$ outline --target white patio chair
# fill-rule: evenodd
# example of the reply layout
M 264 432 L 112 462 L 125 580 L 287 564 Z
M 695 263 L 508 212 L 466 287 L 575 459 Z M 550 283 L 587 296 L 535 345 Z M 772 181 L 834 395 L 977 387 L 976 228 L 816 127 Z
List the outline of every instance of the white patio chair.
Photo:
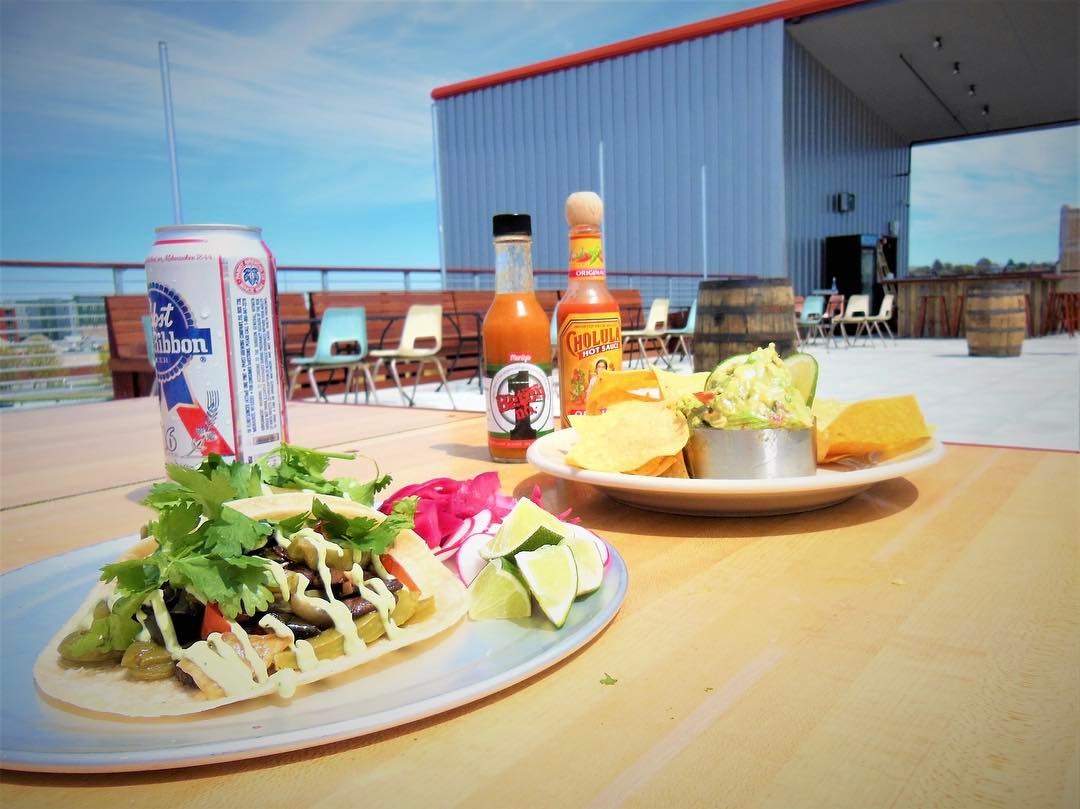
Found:
M 641 366 L 645 367 L 648 354 L 646 348 L 649 343 L 655 341 L 658 347 L 658 355 L 668 367 L 673 367 L 666 346 L 667 325 L 670 302 L 668 298 L 657 298 L 652 301 L 644 329 L 622 331 L 622 337 L 624 345 L 628 342 L 636 342 L 640 352 Z
M 835 333 L 835 330 L 838 326 L 846 346 L 850 346 L 851 342 L 846 332 L 846 327 L 850 325 L 858 328 L 860 324 L 864 324 L 869 315 L 870 310 L 869 295 L 852 295 L 848 299 L 843 316 L 831 322 L 831 333 Z
M 384 363 L 388 366 L 403 403 L 409 406 L 413 405 L 425 364 L 429 362 L 434 365 L 449 397 L 452 408 L 456 408 L 443 363 L 438 354 L 442 347 L 442 304 L 413 304 L 407 311 L 401 337 L 397 349 L 373 349 L 369 355 L 377 360 L 375 368 L 376 375 Z M 400 362 L 417 362 L 413 393 L 411 397 L 407 396 L 401 384 L 398 366 Z M 427 347 L 417 347 L 418 341 L 432 339 L 435 345 Z
M 880 327 L 883 326 L 895 343 L 895 336 L 892 332 L 889 323 L 893 315 L 894 294 L 886 294 L 883 298 L 877 315 L 867 316 L 859 325 L 855 335 L 856 340 L 864 329 L 868 340 L 872 340 L 872 335 L 875 331 L 882 340 L 883 345 L 888 345 L 885 336 Z

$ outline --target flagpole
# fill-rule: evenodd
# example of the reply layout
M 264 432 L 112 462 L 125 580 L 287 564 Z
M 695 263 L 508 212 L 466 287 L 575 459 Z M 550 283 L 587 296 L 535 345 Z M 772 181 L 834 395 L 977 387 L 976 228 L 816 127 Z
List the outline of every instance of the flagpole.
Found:
M 159 40 L 159 56 L 164 106 L 166 132 L 171 172 L 172 195 L 174 224 L 183 224 L 178 167 L 176 149 L 168 55 L 166 42 Z

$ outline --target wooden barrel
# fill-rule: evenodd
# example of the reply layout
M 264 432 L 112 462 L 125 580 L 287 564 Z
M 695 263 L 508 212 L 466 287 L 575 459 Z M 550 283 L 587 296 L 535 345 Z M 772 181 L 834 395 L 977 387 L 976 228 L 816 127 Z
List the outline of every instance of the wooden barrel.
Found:
M 694 335 L 694 366 L 696 371 L 711 370 L 720 362 L 730 356 L 747 353 L 773 342 L 780 356 L 786 356 L 796 349 L 793 288 L 788 278 L 742 278 L 704 281 L 699 284 L 697 318 Z
M 1007 357 L 1020 355 L 1025 332 L 1025 300 L 1022 285 L 1001 283 L 973 286 L 968 288 L 964 302 L 965 331 L 970 356 L 988 356 Z

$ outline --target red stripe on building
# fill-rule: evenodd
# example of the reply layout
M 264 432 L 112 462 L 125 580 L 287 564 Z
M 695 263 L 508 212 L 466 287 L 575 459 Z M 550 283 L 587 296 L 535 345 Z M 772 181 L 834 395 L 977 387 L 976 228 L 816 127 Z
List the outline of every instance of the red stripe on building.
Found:
M 478 78 L 436 88 L 431 93 L 432 99 L 442 99 L 482 89 L 651 49 L 679 42 L 775 20 L 784 20 L 816 14 L 866 2 L 868 0 L 781 0 L 768 4 L 718 17 L 665 30 Z

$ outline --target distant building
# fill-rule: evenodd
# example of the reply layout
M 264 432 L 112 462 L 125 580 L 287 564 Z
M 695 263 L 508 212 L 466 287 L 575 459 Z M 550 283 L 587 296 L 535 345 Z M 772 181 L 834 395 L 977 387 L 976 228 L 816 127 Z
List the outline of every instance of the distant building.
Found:
M 573 190 L 594 189 L 606 199 L 606 262 L 617 283 L 619 270 L 671 272 L 688 282 L 677 287 L 683 299 L 693 294 L 698 278 L 723 274 L 790 276 L 799 295 L 822 285 L 822 248 L 827 235 L 895 235 L 897 275 L 907 273 L 910 146 L 917 143 L 1076 120 L 1078 115 L 1077 3 L 1069 2 L 894 0 L 786 0 L 433 90 L 441 260 L 444 270 L 492 267 L 490 216 L 504 210 L 533 215 L 535 266 L 548 269 L 565 268 L 568 256 L 562 203 Z M 672 290 L 671 279 L 655 278 L 637 282 L 645 299 Z M 1039 59 L 1033 61 L 1009 42 L 1038 42 Z M 561 287 L 566 280 L 550 275 L 540 283 Z
M 1063 205 L 1061 209 L 1059 239 L 1059 256 L 1058 267 L 1063 272 L 1080 272 L 1080 208 L 1067 205 Z

